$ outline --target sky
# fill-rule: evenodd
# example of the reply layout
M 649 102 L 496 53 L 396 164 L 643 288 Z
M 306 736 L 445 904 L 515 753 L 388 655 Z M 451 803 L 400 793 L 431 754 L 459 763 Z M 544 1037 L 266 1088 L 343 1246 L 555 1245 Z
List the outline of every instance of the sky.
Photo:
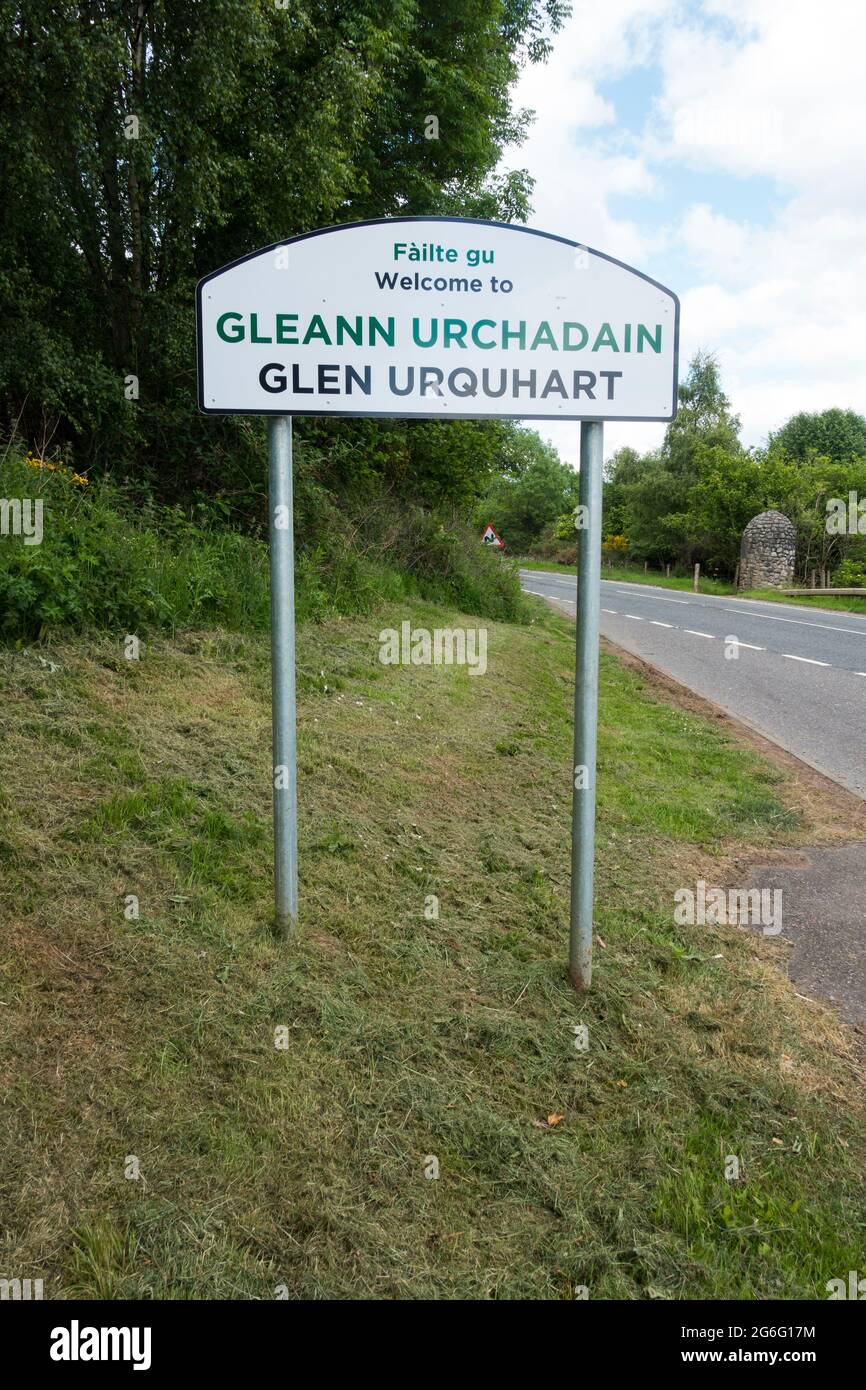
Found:
M 528 169 L 536 181 L 529 226 L 565 236 L 625 261 L 675 291 L 682 301 L 680 375 L 698 348 L 717 354 L 726 391 L 742 421 L 742 442 L 756 446 L 796 412 L 838 406 L 866 411 L 866 0 L 607 0 L 572 0 L 572 11 L 546 63 L 525 70 L 515 90 L 516 103 L 537 113 L 528 139 L 504 161 Z M 649 422 L 605 425 L 605 455 L 626 444 L 641 450 L 660 444 L 665 426 Z M 539 430 L 572 465 L 578 461 L 579 423 L 536 422 Z

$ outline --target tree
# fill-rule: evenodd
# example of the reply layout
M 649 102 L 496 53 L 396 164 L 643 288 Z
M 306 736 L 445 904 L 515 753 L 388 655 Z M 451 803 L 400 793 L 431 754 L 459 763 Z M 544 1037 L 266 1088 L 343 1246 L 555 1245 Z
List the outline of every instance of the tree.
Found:
M 690 561 L 691 545 L 686 519 L 687 493 L 681 477 L 663 465 L 659 456 L 648 455 L 641 473 L 623 489 L 624 496 L 622 523 L 616 528 L 628 537 L 630 553 L 636 558 L 658 564 Z
M 478 507 L 477 519 L 480 524 L 493 523 L 511 553 L 525 553 L 552 522 L 576 505 L 578 475 L 567 465 L 561 462 L 556 451 L 533 430 L 515 427 L 508 472 L 497 477 Z M 515 455 L 520 455 L 520 465 L 515 463 Z
M 50 0 L 0 0 L 0 312 L 0 419 L 40 444 L 51 435 L 84 466 L 120 467 L 138 477 L 146 471 L 163 492 L 190 492 L 262 468 L 262 432 L 237 419 L 201 421 L 195 406 L 194 287 L 199 276 L 262 245 L 324 224 L 392 213 L 478 212 L 486 216 L 526 218 L 529 183 L 525 173 L 497 179 L 493 172 L 505 142 L 521 138 L 528 116 L 512 109 L 509 89 L 522 63 L 541 60 L 565 10 L 560 0 L 376 0 L 293 0 L 284 8 L 268 0 L 89 0 L 59 5 Z M 438 138 L 427 138 L 427 116 L 438 120 Z
M 689 492 L 685 526 L 702 564 L 711 569 L 719 568 L 732 576 L 739 560 L 742 531 L 754 516 L 770 507 L 785 511 L 790 499 L 791 469 L 783 466 L 770 471 L 746 451 L 734 452 L 720 445 L 701 445 L 695 454 L 697 477 Z
M 603 491 L 603 513 L 605 534 L 622 535 L 626 525 L 626 487 L 639 477 L 644 466 L 644 462 L 640 454 L 630 446 L 623 446 L 612 455 L 605 465 Z
M 722 389 L 718 362 L 713 354 L 698 351 L 691 360 L 686 378 L 678 387 L 678 414 L 667 428 L 661 454 L 663 465 L 672 472 L 684 476 L 693 472 L 695 452 L 699 444 L 711 447 L 720 446 L 735 452 L 739 451 L 740 418 L 731 413 L 729 400 Z
M 685 380 L 679 385 L 677 418 L 668 425 L 660 451 L 643 456 L 624 448 L 610 461 L 605 491 L 606 529 L 628 536 L 630 551 L 635 557 L 657 563 L 690 563 L 705 556 L 702 543 L 689 518 L 690 494 L 699 477 L 702 459 L 708 450 L 715 456 L 719 453 L 737 461 L 743 454 L 739 441 L 740 419 L 731 412 L 729 401 L 722 388 L 718 363 L 713 355 L 699 352 L 692 358 Z
M 770 435 L 770 447 L 786 454 L 801 463 L 816 454 L 835 461 L 866 457 L 866 418 L 851 409 L 831 408 L 821 412 L 802 412 L 795 415 L 778 431 Z

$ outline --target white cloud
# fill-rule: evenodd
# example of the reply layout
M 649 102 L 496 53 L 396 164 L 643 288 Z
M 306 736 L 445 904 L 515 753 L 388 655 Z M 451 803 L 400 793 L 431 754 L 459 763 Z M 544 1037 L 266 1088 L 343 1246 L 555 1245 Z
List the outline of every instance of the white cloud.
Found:
M 809 0 L 720 0 L 702 7 L 702 14 L 722 14 L 747 26 L 750 33 L 723 39 L 694 22 L 687 27 L 671 26 L 660 54 L 664 84 L 659 110 L 671 127 L 665 154 L 670 157 L 738 175 L 755 174 L 803 188 L 814 180 L 841 200 L 861 199 L 866 181 L 866 164 L 862 158 L 864 101 L 862 45 L 866 34 L 866 10 L 862 0 L 827 0 L 819 7 Z
M 853 0 L 714 0 L 686 6 L 669 0 L 613 0 L 589 19 L 582 5 L 556 42 L 550 63 L 525 75 L 517 99 L 535 108 L 539 118 L 529 142 L 514 157 L 537 178 L 533 225 L 581 240 L 654 274 L 653 258 L 664 252 L 666 273 L 658 276 L 680 292 L 683 303 L 681 361 L 699 347 L 718 352 L 733 405 L 742 415 L 746 442 L 758 442 L 797 410 L 843 405 L 866 412 L 866 165 L 866 86 L 862 74 L 866 29 L 866 3 Z M 645 131 L 625 131 L 596 86 L 650 63 L 657 63 L 658 99 Z M 607 425 L 607 453 L 625 442 L 644 449 L 660 442 L 663 426 Z M 688 170 L 719 176 L 718 189 L 692 206 L 683 205 L 679 175 Z M 579 427 L 564 423 L 542 428 L 572 463 L 577 459 Z M 744 184 L 738 184 L 738 203 L 729 206 L 730 174 L 755 180 L 754 214 L 744 217 Z M 645 199 L 648 216 L 612 213 L 609 200 L 621 192 Z
M 526 69 L 514 95 L 517 105 L 532 108 L 537 116 L 528 139 L 507 163 L 527 167 L 536 180 L 532 224 L 547 231 L 570 237 L 638 265 L 648 256 L 653 238 L 625 220 L 612 217 L 607 206 L 608 197 L 615 193 L 655 195 L 658 183 L 642 155 L 609 147 L 615 135 L 615 109 L 596 90 L 600 79 L 618 77 L 641 59 L 646 47 L 646 22 L 669 8 L 669 0 L 612 0 L 589 17 L 581 4 L 557 40 L 547 64 Z

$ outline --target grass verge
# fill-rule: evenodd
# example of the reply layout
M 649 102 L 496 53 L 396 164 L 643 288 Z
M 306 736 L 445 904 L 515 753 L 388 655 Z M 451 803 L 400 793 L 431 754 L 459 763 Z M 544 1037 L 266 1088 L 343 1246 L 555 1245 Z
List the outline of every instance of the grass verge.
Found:
M 411 600 L 384 617 L 334 621 L 299 634 L 302 927 L 289 944 L 270 934 L 269 664 L 265 638 L 206 630 L 151 642 L 138 663 L 123 660 L 122 641 L 80 639 L 2 655 L 5 734 L 0 750 L 2 898 L 2 1276 L 44 1277 L 46 1297 L 271 1298 L 283 1286 L 293 1298 L 571 1298 L 585 1284 L 592 1298 L 823 1298 L 825 1281 L 864 1265 L 864 1098 L 848 1031 L 822 1006 L 799 999 L 777 965 L 784 946 L 738 929 L 673 925 L 673 891 L 702 877 L 718 884 L 744 856 L 843 832 L 814 825 L 792 779 L 700 717 L 657 699 L 638 676 L 609 656 L 602 658 L 596 981 L 591 995 L 579 1001 L 566 980 L 573 624 L 537 606 L 531 626 L 489 625 L 489 672 L 380 665 L 378 626 L 455 624 L 457 615 Z M 727 1156 L 738 1156 L 740 1180 L 725 1180 Z M 578 1025 L 588 1027 L 588 1050 L 574 1047 Z

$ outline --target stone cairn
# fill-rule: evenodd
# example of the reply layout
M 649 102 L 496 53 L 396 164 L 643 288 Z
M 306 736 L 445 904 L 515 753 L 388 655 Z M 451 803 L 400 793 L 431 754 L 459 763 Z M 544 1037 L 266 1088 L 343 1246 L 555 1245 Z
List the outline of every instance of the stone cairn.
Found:
M 796 529 L 793 523 L 778 510 L 771 509 L 756 516 L 746 526 L 742 536 L 738 586 L 742 589 L 791 587 L 794 573 L 796 544 Z

